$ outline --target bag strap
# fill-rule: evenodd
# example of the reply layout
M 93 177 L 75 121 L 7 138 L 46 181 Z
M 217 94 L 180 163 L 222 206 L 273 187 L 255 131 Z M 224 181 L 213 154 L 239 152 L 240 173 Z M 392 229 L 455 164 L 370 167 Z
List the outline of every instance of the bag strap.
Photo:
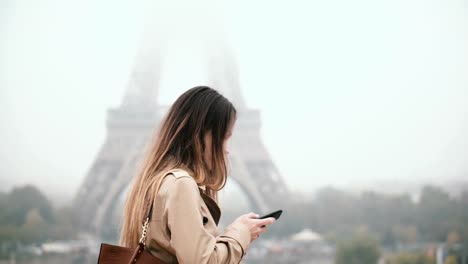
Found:
M 149 227 L 149 223 L 151 220 L 153 211 L 154 199 L 151 203 L 151 205 L 147 216 L 145 221 L 142 226 L 142 234 L 139 241 L 139 245 L 144 247 L 146 242 L 146 238 Z M 172 169 L 165 173 L 164 175 L 158 182 L 156 190 L 156 195 L 158 193 L 164 178 L 171 174 L 181 169 Z

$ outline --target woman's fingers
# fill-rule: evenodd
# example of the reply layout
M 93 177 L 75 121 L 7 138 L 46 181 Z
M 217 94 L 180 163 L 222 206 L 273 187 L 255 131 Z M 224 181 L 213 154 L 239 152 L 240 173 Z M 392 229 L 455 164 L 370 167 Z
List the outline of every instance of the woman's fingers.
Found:
M 259 237 L 259 233 L 252 233 L 251 238 L 252 241 L 257 239 Z
M 252 212 L 247 214 L 246 214 L 239 217 L 239 218 L 235 220 L 238 221 L 242 223 L 248 227 L 251 233 L 251 239 L 252 241 L 257 239 L 260 235 L 261 234 L 266 232 L 267 230 L 267 226 L 275 222 L 276 219 L 272 217 L 267 218 L 263 219 L 258 219 L 259 215 Z
M 263 227 L 254 227 L 254 229 L 252 229 L 251 234 L 253 240 L 257 239 L 260 235 L 261 234 L 267 232 L 268 229 L 265 227 L 261 228 Z
M 261 227 L 269 225 L 275 222 L 276 219 L 272 217 L 268 217 L 270 218 L 262 219 L 258 219 L 257 224 L 257 226 Z
M 261 228 L 259 232 L 259 234 L 264 233 L 268 230 L 267 229 L 265 226 L 265 228 Z

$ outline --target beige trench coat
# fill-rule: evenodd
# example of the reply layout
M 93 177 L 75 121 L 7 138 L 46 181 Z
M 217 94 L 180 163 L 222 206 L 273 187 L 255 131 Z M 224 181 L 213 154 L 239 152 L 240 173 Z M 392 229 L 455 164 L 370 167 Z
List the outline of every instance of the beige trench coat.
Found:
M 228 226 L 223 233 L 219 233 L 217 226 L 221 214 L 220 209 L 215 201 L 203 193 L 204 187 L 198 186 L 195 180 L 184 170 L 172 170 L 163 180 L 154 201 L 154 207 L 146 244 L 149 251 L 155 256 L 167 263 L 195 264 L 202 263 L 227 263 L 231 264 L 240 262 L 250 243 L 250 233 L 246 225 L 239 223 Z

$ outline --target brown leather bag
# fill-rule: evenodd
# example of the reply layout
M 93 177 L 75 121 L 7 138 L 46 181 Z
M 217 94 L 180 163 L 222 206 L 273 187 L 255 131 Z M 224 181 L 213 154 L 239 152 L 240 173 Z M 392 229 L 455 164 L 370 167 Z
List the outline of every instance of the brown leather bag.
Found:
M 150 221 L 152 216 L 153 208 L 153 203 L 152 203 L 145 222 L 142 226 L 142 234 L 140 238 L 138 246 L 134 249 L 103 243 L 101 243 L 100 253 L 99 255 L 97 264 L 164 264 L 164 262 L 149 253 L 145 248 L 145 243 Z M 159 181 L 157 185 L 156 192 L 158 192 L 164 178 L 169 175 L 178 170 L 179 169 L 173 169 L 166 172 L 164 176 Z
M 153 209 L 153 205 L 152 204 L 145 222 L 142 227 L 143 229 L 141 238 L 140 238 L 138 246 L 134 249 L 103 243 L 101 243 L 100 252 L 97 264 L 165 264 L 161 260 L 150 254 L 145 248 L 145 242 L 148 229 Z

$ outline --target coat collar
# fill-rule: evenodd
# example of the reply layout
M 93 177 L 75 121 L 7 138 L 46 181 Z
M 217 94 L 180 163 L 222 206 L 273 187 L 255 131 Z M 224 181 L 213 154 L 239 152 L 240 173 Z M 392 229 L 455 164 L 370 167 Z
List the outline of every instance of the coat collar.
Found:
M 217 203 L 210 197 L 204 193 L 205 190 L 204 186 L 199 186 L 199 188 L 200 194 L 210 212 L 216 224 L 217 225 L 218 225 L 221 215 L 221 211 Z
M 199 190 L 200 194 L 211 214 L 216 224 L 217 225 L 218 225 L 221 215 L 221 211 L 216 201 L 212 199 L 212 198 L 205 194 L 206 188 L 206 186 L 202 185 L 198 185 Z M 177 176 L 178 175 L 187 175 L 191 176 L 191 171 L 186 169 L 175 169 L 170 172 Z

